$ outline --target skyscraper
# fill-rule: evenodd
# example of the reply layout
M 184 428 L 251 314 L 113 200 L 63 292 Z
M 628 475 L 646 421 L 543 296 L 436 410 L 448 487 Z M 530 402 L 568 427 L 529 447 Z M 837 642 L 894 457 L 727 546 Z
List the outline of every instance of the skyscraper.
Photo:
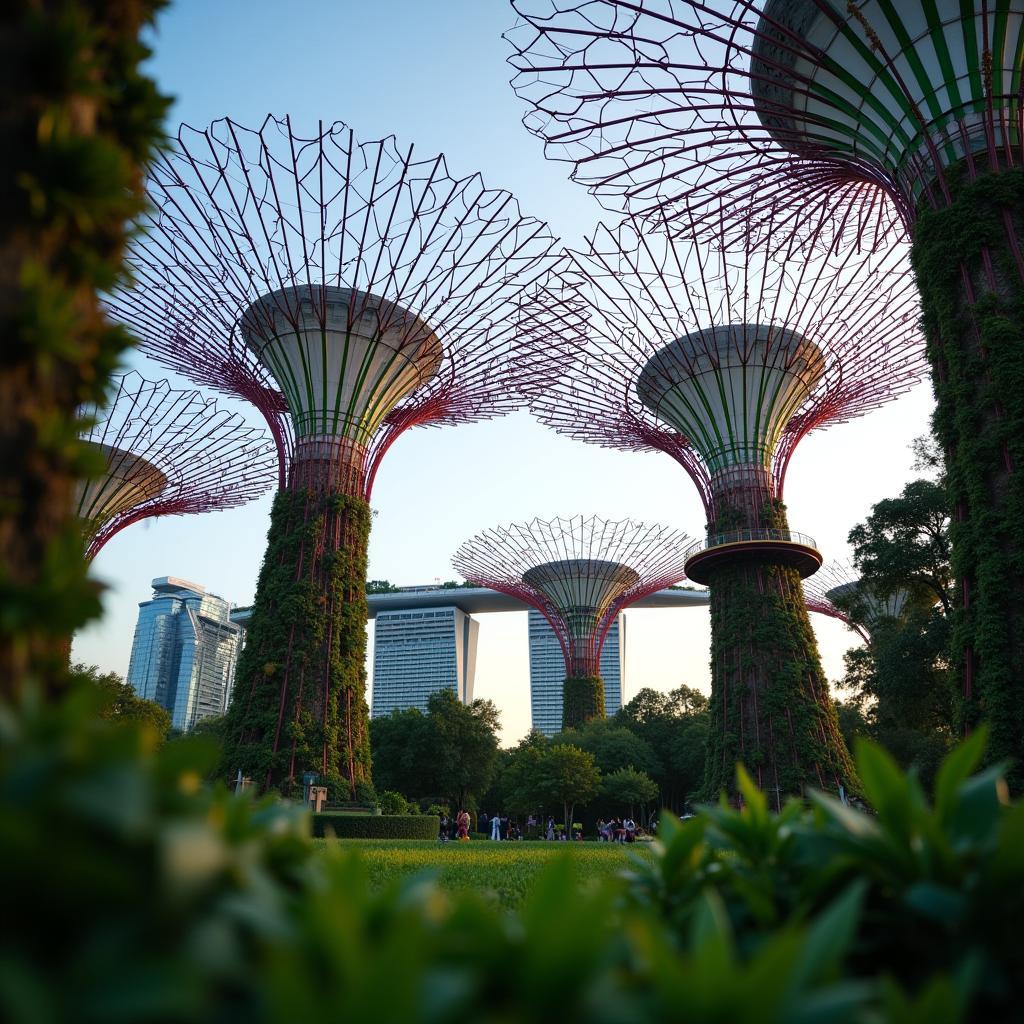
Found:
M 230 620 L 230 604 L 199 585 L 174 577 L 162 577 L 152 580 L 153 598 L 141 603 L 128 670 L 128 681 L 139 696 L 154 701 L 170 712 L 173 727 L 186 731 L 206 717 L 224 713 L 230 697 L 242 632 L 242 628 Z
M 464 704 L 472 700 L 479 623 L 469 615 L 453 605 L 431 608 L 378 611 L 375 621 L 374 663 L 371 717 L 385 716 L 393 710 L 416 707 L 425 712 L 430 695 L 441 690 L 451 690 Z
M 561 730 L 563 722 L 563 686 L 565 675 L 564 656 L 558 638 L 540 611 L 530 608 L 528 623 L 532 727 L 549 736 Z M 620 613 L 610 627 L 601 652 L 600 671 L 604 684 L 605 714 L 610 717 L 622 707 L 625 654 L 625 619 Z

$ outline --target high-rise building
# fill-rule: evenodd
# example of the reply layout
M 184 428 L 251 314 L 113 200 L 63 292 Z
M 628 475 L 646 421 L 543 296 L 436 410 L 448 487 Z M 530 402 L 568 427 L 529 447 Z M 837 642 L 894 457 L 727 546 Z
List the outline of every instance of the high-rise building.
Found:
M 227 601 L 206 591 L 204 587 L 176 577 L 163 577 L 152 580 L 153 597 L 141 603 L 128 671 L 128 681 L 139 696 L 155 702 L 170 712 L 173 727 L 186 731 L 206 717 L 224 713 L 230 699 L 242 631 L 230 618 L 231 606 Z
M 428 698 L 434 693 L 446 689 L 452 691 L 464 704 L 472 701 L 479 622 L 453 605 L 429 608 L 397 609 L 377 612 L 375 620 L 373 685 L 371 717 L 378 717 L 413 707 L 426 711 Z
M 545 617 L 532 607 L 528 614 L 528 629 L 532 727 L 545 735 L 550 736 L 561 730 L 563 718 L 563 687 L 566 676 L 565 659 L 558 639 Z M 610 626 L 601 651 L 600 674 L 604 684 L 605 712 L 608 717 L 614 714 L 621 708 L 625 673 L 625 617 L 619 614 Z

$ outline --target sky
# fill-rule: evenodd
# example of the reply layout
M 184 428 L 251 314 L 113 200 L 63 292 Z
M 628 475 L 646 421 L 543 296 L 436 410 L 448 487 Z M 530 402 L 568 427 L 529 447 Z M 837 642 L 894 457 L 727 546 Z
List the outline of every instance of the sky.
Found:
M 525 213 L 546 220 L 567 245 L 575 245 L 601 219 L 612 219 L 585 190 L 569 181 L 567 165 L 544 160 L 541 144 L 519 122 L 526 109 L 509 87 L 508 48 L 500 37 L 516 20 L 506 0 L 179 0 L 162 14 L 150 41 L 155 52 L 149 68 L 162 90 L 176 99 L 167 123 L 172 132 L 182 121 L 202 127 L 223 115 L 256 127 L 268 113 L 291 115 L 295 127 L 342 120 L 365 139 L 393 134 L 423 155 L 443 152 L 454 175 L 481 172 L 488 186 L 510 189 Z M 485 528 L 533 518 L 583 514 L 663 523 L 699 536 L 706 522 L 694 484 L 667 455 L 617 452 L 570 441 L 521 412 L 500 420 L 445 429 L 414 429 L 401 437 L 385 458 L 374 487 L 369 576 L 407 586 L 454 578 L 450 557 L 464 540 Z M 123 674 L 127 671 L 138 603 L 149 598 L 151 579 L 172 574 L 198 583 L 236 604 L 251 604 L 265 543 L 271 499 L 269 495 L 238 510 L 136 523 L 114 538 L 94 561 L 93 575 L 105 585 L 104 618 L 78 634 L 73 659 Z M 926 385 L 861 419 L 812 434 L 802 441 L 790 465 L 785 494 L 791 528 L 814 536 L 827 561 L 848 556 L 847 533 L 882 498 L 895 496 L 913 476 L 910 441 L 926 432 L 933 404 L 930 386 Z M 645 685 L 664 691 L 684 683 L 708 692 L 710 631 L 706 608 L 628 611 L 625 700 Z M 493 700 L 501 712 L 503 743 L 514 743 L 530 729 L 526 612 L 481 616 L 475 696 Z M 827 674 L 833 680 L 842 676 L 842 654 L 858 639 L 836 620 L 812 616 Z M 135 353 L 127 363 L 151 380 L 167 377 L 178 387 L 190 384 Z M 261 418 L 241 403 L 219 399 L 258 426 Z

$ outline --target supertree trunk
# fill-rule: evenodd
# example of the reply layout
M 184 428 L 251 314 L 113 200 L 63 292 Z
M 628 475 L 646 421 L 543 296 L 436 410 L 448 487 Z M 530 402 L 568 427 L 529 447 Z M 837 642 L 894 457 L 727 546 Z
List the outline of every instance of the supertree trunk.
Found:
M 141 0 L 110 5 L 79 3 L 5 5 L 0 21 L 0 50 L 5 70 L 0 120 L 5 188 L 0 223 L 0 331 L 4 352 L 0 373 L 0 695 L 11 696 L 29 681 L 48 693 L 58 693 L 67 682 L 66 661 L 72 630 L 99 614 L 98 586 L 87 580 L 80 533 L 71 509 L 86 455 L 77 443 L 79 405 L 102 398 L 128 337 L 106 320 L 96 294 L 122 277 L 126 222 L 142 207 L 142 167 L 162 137 L 161 122 L 166 103 L 138 67 L 148 52 L 137 37 L 157 5 Z
M 789 796 L 802 794 L 809 785 L 835 794 L 839 787 L 856 788 L 855 772 L 842 737 L 808 614 L 799 571 L 766 558 L 737 557 L 708 569 L 712 636 L 711 659 L 712 687 L 704 798 L 715 799 L 722 790 L 735 797 L 735 765 L 741 762 L 777 808 Z M 789 530 L 783 506 L 764 490 L 753 488 L 747 491 L 732 489 L 719 494 L 712 534 L 726 534 L 736 530 Z
M 225 768 L 251 777 L 262 789 L 293 793 L 307 770 L 319 774 L 331 797 L 357 798 L 360 785 L 370 783 L 371 770 L 365 671 L 367 605 L 365 587 L 371 512 L 364 498 L 310 486 L 297 466 L 290 490 L 278 493 L 273 510 L 267 547 L 226 729 Z
M 573 674 L 565 679 L 563 690 L 563 729 L 575 728 L 593 719 L 605 717 L 605 696 L 603 680 L 597 674 L 577 675 Z
M 914 236 L 913 261 L 921 296 L 937 403 L 934 426 L 945 450 L 953 517 L 951 540 L 959 593 L 954 650 L 963 661 L 964 724 L 968 729 L 983 719 L 991 723 L 991 756 L 1020 763 L 1024 745 L 1024 474 L 1024 360 L 1020 341 L 1024 333 L 1024 263 L 1021 252 L 1024 171 L 1007 170 L 952 187 L 950 204 L 936 209 L 920 208 Z M 1024 784 L 1024 771 L 1018 766 L 1012 773 L 1017 788 Z

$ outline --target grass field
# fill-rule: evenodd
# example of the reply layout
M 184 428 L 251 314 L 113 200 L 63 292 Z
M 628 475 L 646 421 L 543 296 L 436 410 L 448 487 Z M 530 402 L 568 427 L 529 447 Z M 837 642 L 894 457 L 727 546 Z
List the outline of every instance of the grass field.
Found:
M 631 855 L 649 856 L 646 844 L 621 845 L 590 842 L 586 843 L 506 842 L 473 841 L 468 843 L 403 840 L 325 840 L 317 841 L 345 850 L 357 851 L 365 863 L 372 887 L 378 889 L 396 881 L 424 874 L 432 875 L 441 887 L 450 891 L 469 890 L 511 908 L 520 906 L 529 893 L 538 875 L 554 858 L 565 857 L 571 860 L 581 885 L 615 875 L 628 865 Z

